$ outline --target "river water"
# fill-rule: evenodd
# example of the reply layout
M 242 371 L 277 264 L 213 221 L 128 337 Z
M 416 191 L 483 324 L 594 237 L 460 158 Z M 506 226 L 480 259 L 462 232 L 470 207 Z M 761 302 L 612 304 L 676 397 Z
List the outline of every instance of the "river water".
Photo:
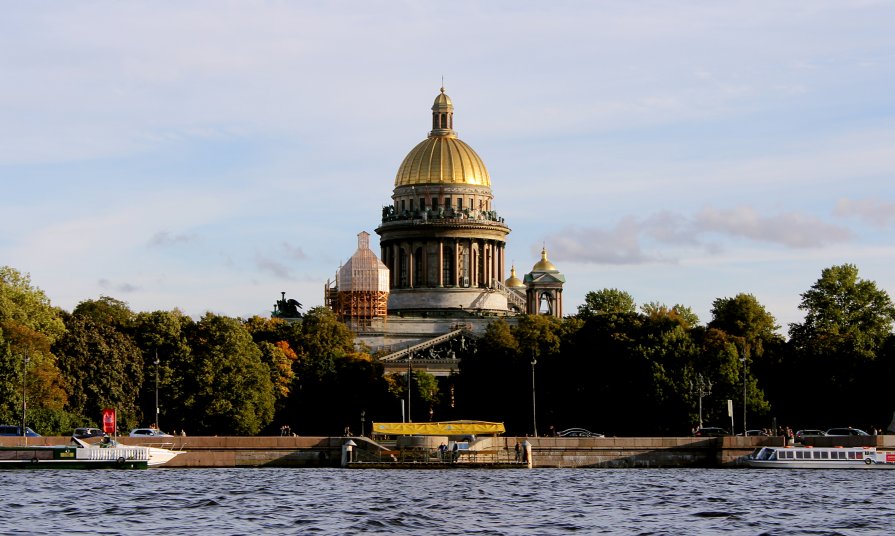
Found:
M 146 536 L 185 534 L 591 534 L 855 534 L 895 534 L 895 471 L 855 470 L 644 469 L 366 470 L 256 468 L 248 469 L 156 469 L 143 471 L 85 470 L 0 471 L 0 534 L 142 534 Z

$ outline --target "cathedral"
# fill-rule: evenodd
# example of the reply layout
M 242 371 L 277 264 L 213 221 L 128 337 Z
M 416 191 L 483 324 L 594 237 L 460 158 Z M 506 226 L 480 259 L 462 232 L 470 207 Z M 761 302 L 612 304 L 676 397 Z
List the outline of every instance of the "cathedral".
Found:
M 565 278 L 548 259 L 546 248 L 541 251 L 541 258 L 521 280 L 512 266 L 506 280 L 506 242 L 511 229 L 494 208 L 490 176 L 484 162 L 470 146 L 458 138 L 454 126 L 454 105 L 442 87 L 431 109 L 431 128 L 426 138 L 411 149 L 397 170 L 391 201 L 382 208 L 381 219 L 375 231 L 379 236 L 380 254 L 378 258 L 370 251 L 368 233 L 358 234 L 358 249 L 325 286 L 326 303 L 357 333 L 359 341 L 397 361 L 425 351 L 468 333 L 480 333 L 497 317 L 511 318 L 523 313 L 562 316 L 562 288 Z

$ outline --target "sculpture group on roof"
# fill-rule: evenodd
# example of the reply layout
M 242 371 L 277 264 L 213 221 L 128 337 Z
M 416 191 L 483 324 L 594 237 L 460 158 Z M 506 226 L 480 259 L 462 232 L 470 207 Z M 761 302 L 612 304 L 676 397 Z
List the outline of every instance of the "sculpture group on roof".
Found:
M 501 223 L 505 223 L 504 218 L 499 216 L 495 210 L 491 210 L 483 211 L 465 208 L 461 210 L 450 207 L 445 208 L 440 206 L 434 210 L 427 207 L 423 210 L 408 210 L 398 211 L 393 205 L 385 205 L 382 210 L 382 222 L 400 221 L 409 220 L 418 220 L 425 221 L 439 219 L 463 219 L 483 221 L 491 221 Z

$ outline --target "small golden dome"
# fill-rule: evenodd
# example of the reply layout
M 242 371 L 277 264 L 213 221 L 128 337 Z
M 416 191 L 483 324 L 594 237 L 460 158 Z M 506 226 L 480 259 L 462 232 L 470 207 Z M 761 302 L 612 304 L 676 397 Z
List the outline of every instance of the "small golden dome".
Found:
M 533 268 L 531 272 L 537 272 L 558 271 L 554 264 L 547 259 L 547 251 L 544 246 L 541 253 L 541 260 L 536 263 Z
M 453 129 L 453 106 L 451 100 L 442 90 L 436 98 L 432 107 L 432 128 L 427 138 L 411 150 L 403 161 L 396 175 L 395 186 L 412 186 L 429 184 L 440 185 L 469 185 L 490 187 L 490 176 L 481 158 L 469 145 L 457 138 L 456 133 Z
M 453 107 L 452 102 L 449 96 L 446 95 L 443 86 L 440 90 L 440 94 L 435 99 L 432 109 L 434 111 L 440 111 L 444 109 L 450 108 L 452 111 Z
M 505 281 L 505 285 L 509 288 L 520 288 L 525 286 L 524 282 L 517 277 L 514 264 L 511 268 L 511 274 L 509 278 Z

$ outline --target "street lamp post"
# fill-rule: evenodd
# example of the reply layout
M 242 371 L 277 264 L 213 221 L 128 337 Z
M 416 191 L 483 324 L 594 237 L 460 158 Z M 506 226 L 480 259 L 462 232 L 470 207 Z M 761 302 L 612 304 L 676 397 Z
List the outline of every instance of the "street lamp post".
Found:
M 161 430 L 159 419 L 160 415 L 159 406 L 159 367 L 160 363 L 157 352 L 156 350 L 155 360 L 154 362 L 156 370 L 155 385 L 155 411 L 156 417 L 155 422 L 157 429 Z
M 27 395 L 26 382 L 26 378 L 27 366 L 30 360 L 30 359 L 26 352 L 23 356 L 22 383 L 23 392 L 22 399 L 22 424 L 21 429 L 22 435 L 27 442 L 26 414 L 27 410 L 27 404 L 26 399 Z
M 533 353 L 532 355 L 531 363 L 532 371 L 532 401 L 533 423 L 533 432 L 534 437 L 538 437 L 536 419 L 536 395 L 535 372 L 535 366 L 537 361 Z
M 703 428 L 703 397 L 710 395 L 712 387 L 713 386 L 711 381 L 703 377 L 701 373 L 697 374 L 695 387 L 691 381 L 691 393 L 694 389 L 698 396 L 699 403 L 698 407 L 699 413 L 699 428 Z
M 412 354 L 408 358 L 408 366 L 407 389 L 407 422 L 410 423 L 412 422 L 410 406 L 411 390 L 412 366 Z
M 743 434 L 745 437 L 747 430 L 747 410 L 746 406 L 747 396 L 747 386 L 746 382 L 747 370 L 747 365 L 745 353 L 740 357 L 743 364 Z

